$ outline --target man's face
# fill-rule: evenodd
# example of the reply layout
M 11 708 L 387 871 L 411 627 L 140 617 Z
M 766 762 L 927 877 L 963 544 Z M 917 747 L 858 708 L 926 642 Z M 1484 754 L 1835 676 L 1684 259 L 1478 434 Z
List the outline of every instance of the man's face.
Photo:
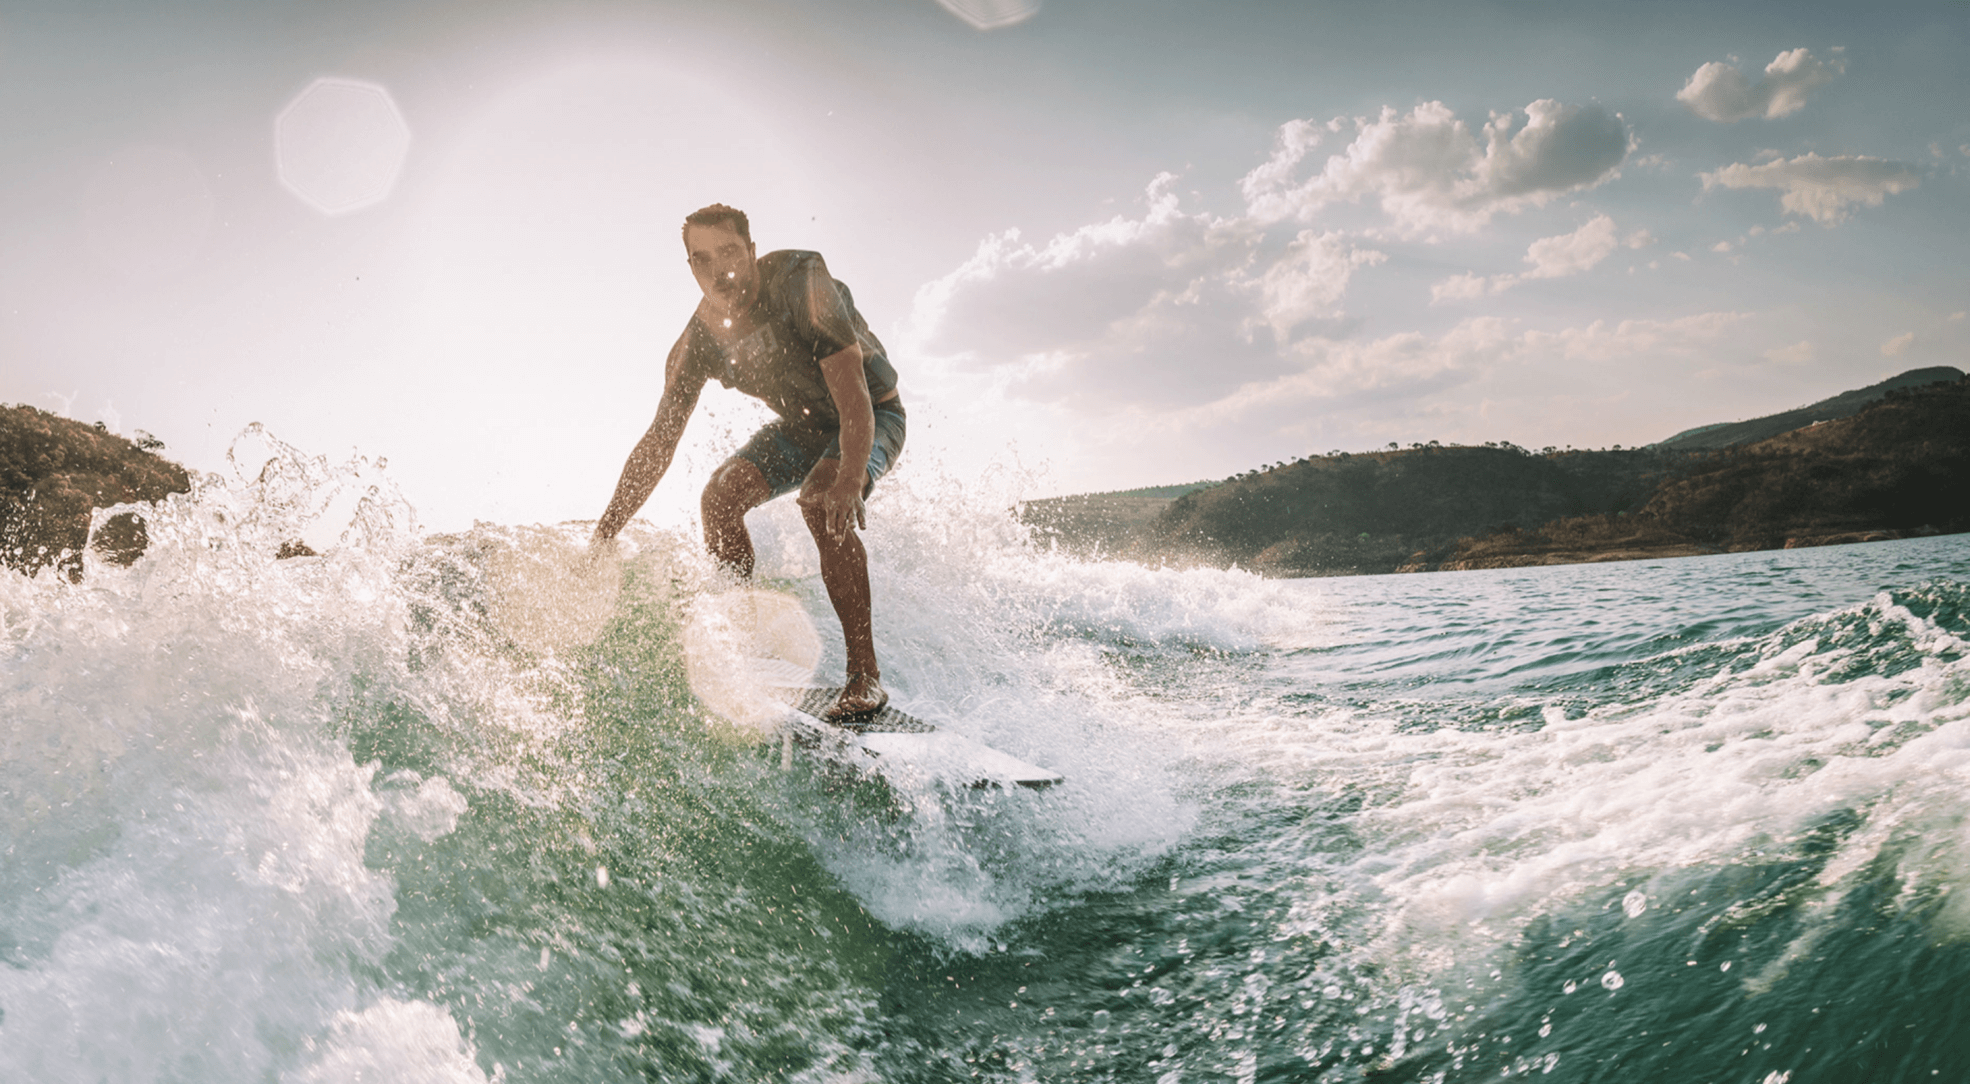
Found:
M 753 246 L 728 227 L 692 225 L 685 230 L 685 242 L 692 273 L 710 306 L 724 317 L 731 318 L 746 313 L 756 300 L 759 282 Z

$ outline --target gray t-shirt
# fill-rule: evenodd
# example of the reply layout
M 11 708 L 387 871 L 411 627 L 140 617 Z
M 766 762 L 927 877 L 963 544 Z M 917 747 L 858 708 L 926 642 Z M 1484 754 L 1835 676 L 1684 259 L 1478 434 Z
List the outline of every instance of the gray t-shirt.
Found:
M 760 290 L 753 312 L 757 327 L 745 339 L 723 347 L 695 314 L 670 352 L 667 362 L 667 379 L 694 393 L 709 379 L 762 400 L 783 419 L 820 437 L 839 430 L 839 416 L 818 361 L 859 342 L 872 403 L 897 388 L 897 376 L 882 346 L 855 307 L 848 287 L 831 277 L 820 254 L 808 251 L 780 250 L 759 258 Z

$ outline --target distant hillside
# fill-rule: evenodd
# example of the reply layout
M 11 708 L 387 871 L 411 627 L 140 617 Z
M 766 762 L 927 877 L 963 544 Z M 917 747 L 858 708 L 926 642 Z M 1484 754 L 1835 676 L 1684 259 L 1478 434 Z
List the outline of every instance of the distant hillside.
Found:
M 1854 413 L 1753 443 L 1716 449 L 1651 448 L 1534 453 L 1507 443 L 1476 447 L 1413 445 L 1406 450 L 1313 457 L 1250 472 L 1169 500 L 1106 494 L 1033 503 L 1024 512 L 1041 536 L 1073 550 L 1155 562 L 1230 564 L 1286 576 L 1414 571 L 1666 556 L 1970 530 L 1970 383 L 1907 380 L 1930 370 L 1905 375 L 1903 388 L 1864 388 L 1850 396 L 1873 396 Z
M 1696 459 L 1687 469 L 1664 481 L 1633 516 L 1586 517 L 1550 522 L 1531 532 L 1499 532 L 1465 541 L 1440 567 L 1465 568 L 1561 563 L 1632 556 L 1786 548 L 1970 531 L 1970 380 L 1895 391 L 1858 413 Z
M 1557 518 L 1620 513 L 1640 508 L 1661 481 L 1686 464 L 1690 454 L 1649 449 L 1534 453 L 1508 444 L 1469 448 L 1430 444 L 1394 451 L 1314 457 L 1254 472 L 1173 501 L 1144 535 L 1135 555 L 1175 561 L 1238 565 L 1280 575 L 1322 575 L 1390 572 L 1411 565 L 1432 565 L 1450 557 L 1463 537 L 1536 526 Z
M 1876 384 L 1843 393 L 1801 408 L 1740 422 L 1711 424 L 1683 431 L 1661 442 L 1658 447 L 1683 451 L 1716 449 L 1763 440 L 1815 423 L 1852 416 L 1869 404 L 1881 400 L 1891 391 L 1961 380 L 1965 373 L 1952 367 L 1941 366 L 1907 371 Z
M 1027 502 L 1020 508 L 1022 519 L 1044 539 L 1059 543 L 1074 552 L 1090 555 L 1130 551 L 1142 542 L 1144 533 L 1172 501 L 1191 492 L 1219 484 L 1215 482 L 1195 483 L 1042 499 Z
M 93 509 L 129 502 L 154 502 L 189 489 L 189 477 L 184 468 L 153 453 L 163 446 L 145 437 L 148 448 L 112 433 L 27 406 L 0 407 L 0 563 L 31 575 L 55 563 L 73 580 L 81 576 L 81 552 L 88 542 Z M 125 514 L 106 523 L 94 542 L 106 557 L 126 563 L 141 553 L 148 539 L 142 518 Z

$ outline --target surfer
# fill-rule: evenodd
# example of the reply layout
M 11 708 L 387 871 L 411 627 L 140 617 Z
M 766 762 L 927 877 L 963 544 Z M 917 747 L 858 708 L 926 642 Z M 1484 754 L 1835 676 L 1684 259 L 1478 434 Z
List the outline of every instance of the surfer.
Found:
M 608 507 L 595 528 L 593 545 L 607 544 L 645 503 L 670 464 L 687 422 L 709 378 L 762 400 L 778 414 L 714 472 L 701 497 L 706 546 L 716 560 L 743 580 L 751 578 L 756 556 L 743 518 L 752 508 L 797 489 L 803 519 L 819 547 L 822 579 L 845 634 L 847 684 L 827 715 L 830 720 L 859 718 L 881 710 L 888 702 L 874 650 L 867 555 L 856 530 L 866 528 L 865 501 L 877 480 L 893 467 L 905 441 L 906 419 L 892 365 L 856 307 L 847 286 L 832 278 L 820 253 L 790 249 L 757 256 L 745 213 L 718 203 L 687 215 L 682 229 L 687 262 L 704 296 L 667 358 L 664 387 L 653 423 L 631 451 Z

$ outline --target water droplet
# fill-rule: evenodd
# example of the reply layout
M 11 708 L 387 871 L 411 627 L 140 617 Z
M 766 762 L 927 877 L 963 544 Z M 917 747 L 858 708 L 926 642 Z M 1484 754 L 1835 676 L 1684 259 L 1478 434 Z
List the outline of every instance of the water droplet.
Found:
M 1577 982 L 1570 980 L 1563 985 L 1563 994 L 1570 994 L 1576 991 L 1578 987 Z
M 598 866 L 595 870 L 595 877 L 598 887 L 603 888 L 607 888 L 610 883 L 610 874 L 606 867 L 602 866 Z
M 1635 918 L 1645 912 L 1648 906 L 1648 898 L 1646 894 L 1640 891 L 1631 891 L 1625 895 L 1622 901 L 1622 906 L 1625 913 L 1629 918 Z
M 1618 971 L 1609 970 L 1601 977 L 1600 985 L 1611 992 L 1619 989 L 1626 983 Z
M 1111 1013 L 1107 1010 L 1097 1010 L 1092 1017 L 1092 1023 L 1094 1030 L 1098 1033 L 1104 1033 L 1108 1030 L 1111 1020 Z
M 1731 960 L 1720 963 L 1720 971 L 1724 971 L 1726 972 L 1731 969 L 1732 964 Z

